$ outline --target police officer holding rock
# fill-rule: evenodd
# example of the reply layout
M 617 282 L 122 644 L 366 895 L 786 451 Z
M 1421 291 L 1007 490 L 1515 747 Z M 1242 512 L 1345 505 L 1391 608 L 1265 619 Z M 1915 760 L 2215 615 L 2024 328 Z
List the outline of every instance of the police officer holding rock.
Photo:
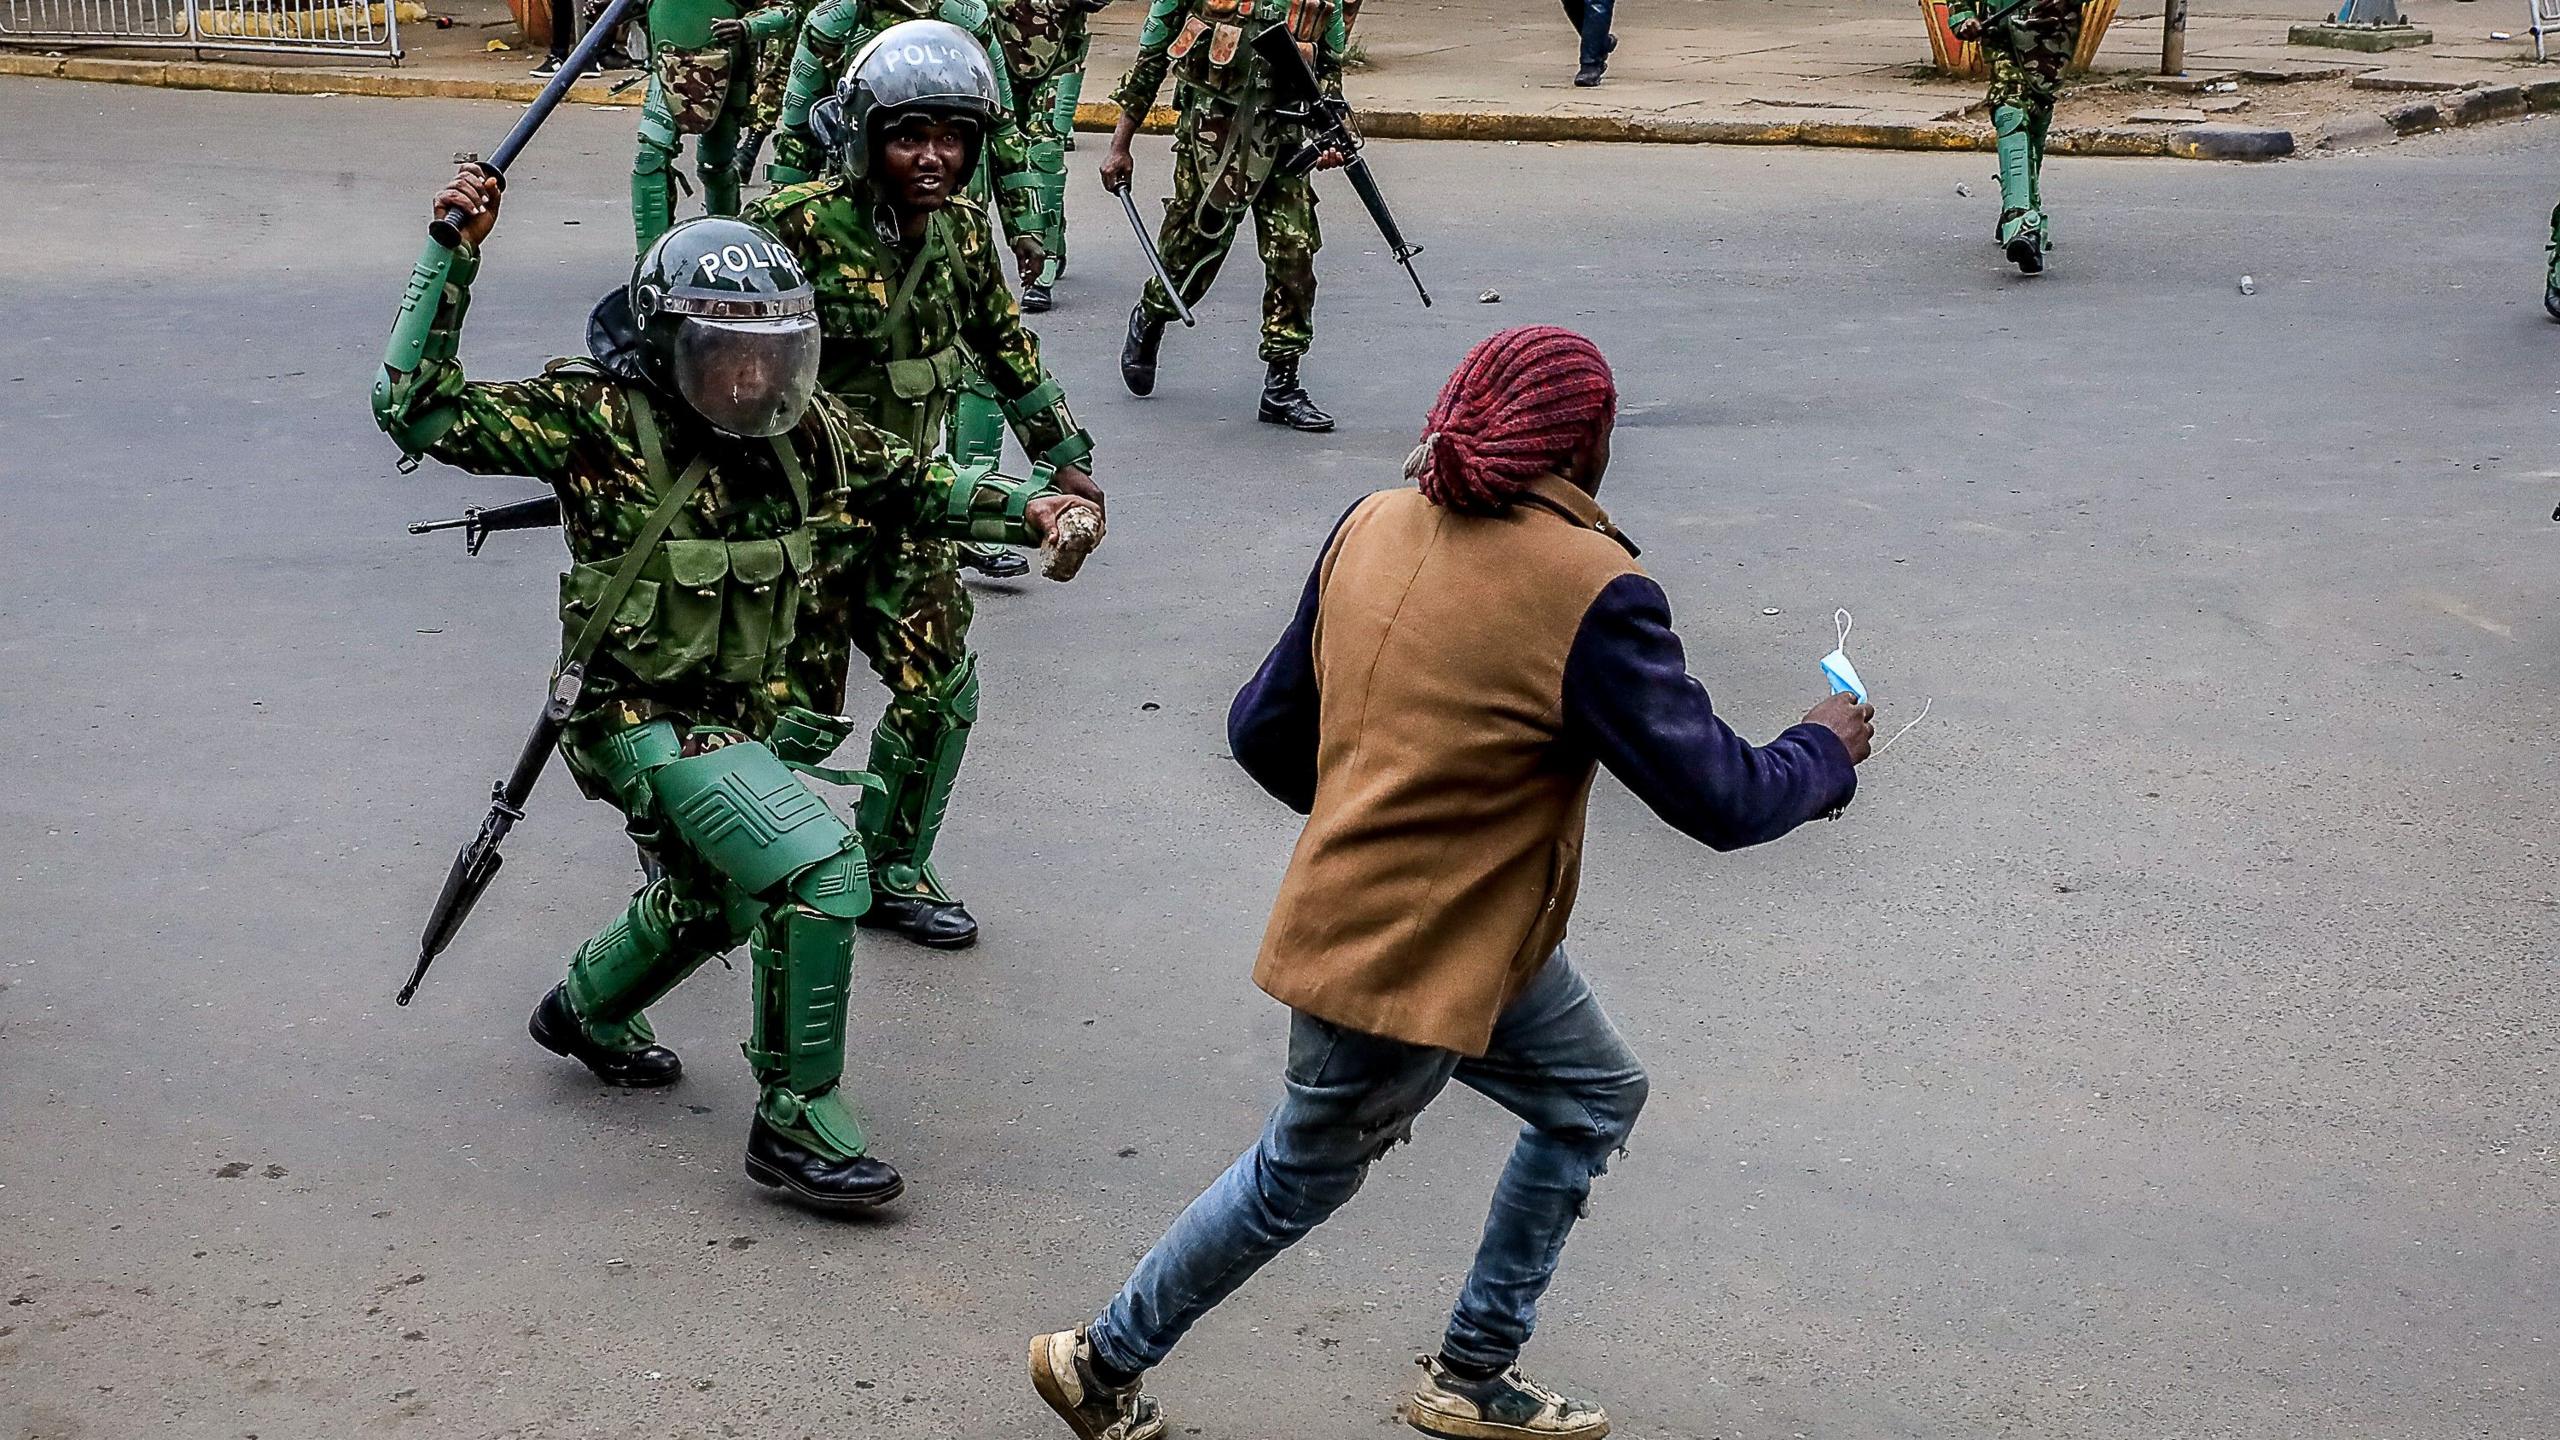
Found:
M 1101 500 L 1085 470 L 1093 442 L 1073 417 L 1003 279 L 1000 246 L 983 208 L 960 203 L 1001 112 L 988 54 L 961 28 L 925 19 L 894 25 L 863 46 L 835 91 L 809 110 L 812 137 L 827 153 L 827 177 L 777 190 L 747 212 L 799 256 L 817 290 L 821 388 L 923 454 L 938 447 L 967 369 L 983 374 L 1025 452 L 1059 490 Z M 886 785 L 862 809 L 875 897 L 864 923 L 892 928 L 929 947 L 974 944 L 978 921 L 944 885 L 931 858 L 978 709 L 977 666 L 965 643 L 972 610 L 952 544 L 921 539 L 910 547 L 894 583 L 841 601 L 873 616 L 832 615 L 792 660 L 790 674 L 803 703 L 822 710 L 840 709 L 848 652 L 830 638 L 847 636 L 895 693 L 874 737 L 869 768 Z

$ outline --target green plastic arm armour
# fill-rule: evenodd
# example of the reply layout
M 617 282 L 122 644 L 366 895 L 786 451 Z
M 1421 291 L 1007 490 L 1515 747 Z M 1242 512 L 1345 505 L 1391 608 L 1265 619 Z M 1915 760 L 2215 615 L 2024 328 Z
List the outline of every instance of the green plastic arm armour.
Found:
M 943 488 L 944 498 L 936 531 L 944 537 L 1035 548 L 1041 542 L 1026 524 L 1025 513 L 1033 500 L 1056 493 L 1048 466 L 1038 466 L 1030 480 L 1000 474 L 985 466 L 956 467 L 938 459 L 928 469 L 929 484 Z
M 478 262 L 477 254 L 468 244 L 457 251 L 429 240 L 409 279 L 372 395 L 376 423 L 399 444 L 404 457 L 413 458 L 429 449 L 455 418 L 450 403 L 427 400 L 429 387 L 420 382 L 430 367 L 450 364 L 458 350 L 459 336 Z

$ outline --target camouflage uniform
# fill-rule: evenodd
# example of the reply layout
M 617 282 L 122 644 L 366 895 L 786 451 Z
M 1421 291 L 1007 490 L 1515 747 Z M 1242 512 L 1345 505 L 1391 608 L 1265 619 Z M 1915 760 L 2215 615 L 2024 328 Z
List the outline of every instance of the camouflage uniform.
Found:
M 1169 71 L 1177 78 L 1174 193 L 1158 243 L 1166 268 L 1180 284 L 1185 302 L 1196 303 L 1206 294 L 1246 212 L 1251 211 L 1266 279 L 1259 356 L 1267 362 L 1296 361 L 1311 345 L 1316 284 L 1314 259 L 1321 242 L 1311 177 L 1278 173 L 1279 161 L 1299 137 L 1267 116 L 1268 84 L 1246 34 L 1267 24 L 1284 22 L 1313 53 L 1314 68 L 1327 93 L 1339 94 L 1346 33 L 1341 12 L 1328 0 L 1156 0 L 1141 34 L 1139 57 L 1112 97 L 1125 116 L 1150 110 Z M 1149 318 L 1161 324 L 1178 313 L 1160 282 L 1149 279 L 1140 304 Z
M 1064 404 L 1004 281 L 998 245 L 983 211 L 960 204 L 939 210 L 919 246 L 902 245 L 884 207 L 874 206 L 850 180 L 829 179 L 785 187 L 751 205 L 745 217 L 769 230 L 798 257 L 817 290 L 822 333 L 821 388 L 922 453 L 938 448 L 964 369 L 975 367 L 998 393 L 1026 454 L 1046 464 L 1080 464 L 1092 447 Z M 788 669 L 793 695 L 814 710 L 840 710 L 851 646 L 861 650 L 893 694 L 874 739 L 872 767 L 890 787 L 877 804 L 866 804 L 863 829 L 879 888 L 940 894 L 929 858 L 976 707 L 974 662 L 965 645 L 972 604 L 959 578 L 954 545 L 916 537 L 897 566 L 865 575 L 860 586 L 822 597 L 823 612 L 806 619 Z
M 1053 285 L 1065 266 L 1065 155 L 1073 123 L 1074 105 L 1090 46 L 1089 19 L 1094 10 L 1087 0 L 1004 0 L 994 12 L 995 51 L 1022 122 L 1030 173 L 1038 180 L 1045 258 L 1039 279 Z
M 1981 22 L 1981 46 L 1992 73 L 1986 98 L 2002 157 L 2002 243 L 2010 241 L 2017 220 L 2024 220 L 2038 251 L 2050 247 L 2040 188 L 2041 163 L 2061 79 L 2080 39 L 2086 0 L 2013 0 L 2004 8 L 1994 0 L 1951 0 L 1947 14 L 1951 26 L 1971 19 Z
M 834 624 L 862 624 L 832 612 L 836 597 L 898 590 L 917 545 L 936 535 L 973 533 L 1027 543 L 1018 496 L 998 482 L 958 479 L 822 394 L 796 429 L 767 443 L 720 435 L 687 409 L 585 361 L 556 361 L 538 377 L 509 383 L 469 382 L 454 358 L 478 255 L 467 246 L 453 257 L 418 368 L 386 378 L 376 415 L 412 458 L 423 454 L 467 472 L 537 477 L 558 492 L 573 565 L 561 584 L 564 635 L 582 631 L 613 571 L 646 529 L 672 471 L 712 460 L 659 552 L 668 577 L 634 586 L 590 661 L 560 749 L 585 792 L 613 804 L 662 869 L 573 959 L 565 990 L 577 1021 L 595 1042 L 627 1052 L 653 1040 L 645 1011 L 706 960 L 753 939 L 759 968 L 807 959 L 813 936 L 836 975 L 818 990 L 830 1008 L 781 1021 L 761 1008 L 748 1056 L 765 1088 L 758 1115 L 803 1146 L 838 1157 L 864 1154 L 863 1135 L 840 1092 L 842 991 L 853 918 L 868 899 L 861 852 L 848 833 L 822 887 L 748 891 L 733 869 L 716 865 L 664 795 L 662 779 L 687 759 L 740 746 L 781 782 L 750 797 L 787 822 L 843 832 L 822 801 L 773 764 L 816 765 L 843 733 L 795 748 L 782 732 L 828 716 L 785 716 L 800 696 L 782 664 L 818 611 Z M 679 648 L 704 635 L 709 654 Z M 671 458 L 653 468 L 650 447 Z
M 1951 24 L 1969 17 L 1983 19 L 1982 49 L 1990 64 L 1991 78 L 1986 102 L 1990 107 L 2017 106 L 2048 123 L 2064 72 L 2079 42 L 2086 0 L 2020 0 L 1994 20 L 1982 16 L 1991 7 L 1979 0 L 1953 0 L 1948 9 Z
M 674 223 L 674 167 L 684 136 L 694 136 L 706 214 L 736 215 L 743 182 L 741 130 L 748 120 L 755 88 L 757 54 L 798 22 L 798 12 L 788 3 L 768 4 L 749 13 L 729 0 L 654 0 L 649 9 L 652 46 L 649 83 L 641 109 L 632 178 L 632 200 L 637 248 L 643 252 Z M 745 38 L 730 43 L 710 37 L 712 21 L 743 18 L 749 30 Z
M 809 108 L 832 91 L 852 56 L 872 37 L 892 25 L 915 19 L 942 19 L 960 26 L 992 49 L 991 18 L 983 0 L 823 0 L 810 12 L 794 53 L 771 177 L 778 185 L 802 183 L 819 177 L 825 160 L 808 129 Z M 1003 94 L 1003 119 L 985 138 L 973 194 L 983 203 L 991 193 L 1007 239 L 1043 233 L 1042 219 L 1036 212 L 1039 186 L 1033 175 L 1024 121 L 1010 94 Z

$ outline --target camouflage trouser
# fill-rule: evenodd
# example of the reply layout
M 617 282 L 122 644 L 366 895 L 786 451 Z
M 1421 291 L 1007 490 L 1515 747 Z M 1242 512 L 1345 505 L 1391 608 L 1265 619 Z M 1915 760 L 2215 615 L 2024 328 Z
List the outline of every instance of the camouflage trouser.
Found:
M 1174 192 L 1159 242 L 1165 267 L 1180 285 L 1185 303 L 1196 305 L 1207 294 L 1247 209 L 1253 216 L 1265 280 L 1259 354 L 1265 362 L 1295 360 L 1310 348 L 1317 284 L 1314 261 L 1321 242 L 1312 178 L 1273 173 L 1255 185 L 1243 157 L 1225 157 L 1227 134 L 1236 117 L 1222 107 L 1194 107 L 1185 110 L 1175 136 Z M 1162 285 L 1150 278 L 1141 299 L 1147 314 L 1160 320 L 1174 319 L 1176 312 Z
M 1982 45 L 1991 73 L 1987 104 L 1994 109 L 2012 105 L 2027 112 L 2040 133 L 2050 116 L 2063 73 L 2080 39 L 2084 0 L 2023 0 L 2001 20 L 1985 24 Z
M 943 750 L 955 725 L 945 700 L 971 659 L 966 641 L 974 604 L 960 577 L 955 544 L 930 538 L 901 541 L 892 561 L 844 577 L 801 615 L 789 671 L 790 702 L 829 714 L 844 710 L 850 651 L 859 650 L 892 694 L 879 726 L 909 755 L 935 755 Z M 931 795 L 920 788 L 895 797 L 899 802 L 881 825 L 865 824 L 864 843 L 878 873 L 919 857 Z

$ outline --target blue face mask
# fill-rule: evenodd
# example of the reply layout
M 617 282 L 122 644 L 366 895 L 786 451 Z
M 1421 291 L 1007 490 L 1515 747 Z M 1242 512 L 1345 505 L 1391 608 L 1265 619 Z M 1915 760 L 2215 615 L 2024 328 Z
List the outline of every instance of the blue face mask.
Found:
M 1849 611 L 1842 609 L 1835 611 L 1838 642 L 1834 650 L 1820 660 L 1818 664 L 1833 693 L 1852 693 L 1861 704 L 1869 702 L 1867 691 L 1845 649 L 1845 642 L 1853 621 Z

